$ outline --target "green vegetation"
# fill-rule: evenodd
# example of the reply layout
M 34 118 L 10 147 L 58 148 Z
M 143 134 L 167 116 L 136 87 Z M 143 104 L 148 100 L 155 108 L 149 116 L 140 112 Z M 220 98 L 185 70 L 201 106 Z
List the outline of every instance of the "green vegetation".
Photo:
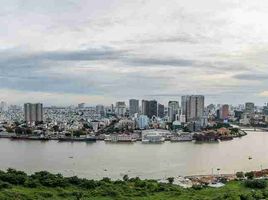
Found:
M 5 172 L 0 170 L 0 200 L 28 200 L 37 199 L 35 200 L 51 199 L 80 200 L 85 199 L 94 200 L 98 200 L 119 199 L 126 200 L 130 199 L 135 200 L 163 200 L 161 199 L 173 200 L 247 200 L 268 199 L 268 195 L 267 180 L 262 180 L 250 179 L 243 181 L 232 181 L 227 183 L 226 186 L 219 188 L 211 188 L 204 186 L 197 186 L 187 189 L 182 188 L 172 184 L 174 180 L 171 176 L 168 180 L 169 183 L 159 183 L 154 180 L 142 180 L 138 178 L 129 178 L 126 174 L 122 180 L 112 181 L 108 178 L 104 178 L 98 181 L 95 180 L 81 179 L 75 176 L 73 177 L 64 177 L 59 174 L 54 174 L 44 171 L 38 172 L 32 175 L 28 175 L 21 171 L 17 171 L 13 169 L 9 169 Z

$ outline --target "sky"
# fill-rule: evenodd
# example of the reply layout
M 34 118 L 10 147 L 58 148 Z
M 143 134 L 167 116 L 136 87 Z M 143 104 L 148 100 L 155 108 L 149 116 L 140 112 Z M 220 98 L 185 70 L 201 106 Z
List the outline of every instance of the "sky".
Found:
M 90 105 L 101 104 L 108 105 L 117 101 L 133 98 L 142 99 L 155 99 L 166 105 L 168 100 L 180 100 L 180 95 L 193 94 L 205 94 L 206 104 L 213 103 L 242 104 L 250 100 L 261 106 L 268 101 L 268 0 L 262 0 L 167 0 L 26 0 L 0 0 L 0 101 L 6 101 L 11 104 L 18 104 L 26 102 L 42 102 L 46 105 L 68 105 L 83 102 Z

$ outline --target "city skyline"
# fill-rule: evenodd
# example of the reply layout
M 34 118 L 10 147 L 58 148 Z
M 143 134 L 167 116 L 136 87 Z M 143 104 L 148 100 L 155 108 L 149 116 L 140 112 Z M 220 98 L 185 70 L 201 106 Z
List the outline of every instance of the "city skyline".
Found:
M 264 1 L 214 0 L 206 0 L 199 2 L 192 0 L 169 1 L 157 0 L 118 1 L 114 0 L 74 1 L 48 0 L 45 5 L 41 0 L 13 1 L 4 0 L 0 9 L 0 19 L 3 29 L 0 33 L 0 70 L 1 76 L 0 99 L 14 104 L 22 104 L 30 101 L 41 102 L 45 105 L 69 105 L 83 102 L 95 105 L 100 104 L 108 105 L 119 100 L 127 101 L 131 98 L 140 99 L 155 99 L 160 102 L 167 102 L 171 100 L 179 100 L 180 96 L 191 94 L 201 94 L 206 96 L 206 103 L 238 104 L 243 98 L 243 102 L 253 102 L 257 105 L 264 105 L 268 98 L 267 78 L 268 26 L 265 26 L 268 15 L 268 2 Z

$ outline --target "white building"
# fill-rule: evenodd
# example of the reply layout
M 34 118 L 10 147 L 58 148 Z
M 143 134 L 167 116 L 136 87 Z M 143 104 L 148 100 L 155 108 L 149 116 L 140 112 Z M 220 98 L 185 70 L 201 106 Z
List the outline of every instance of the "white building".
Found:
M 141 115 L 135 120 L 137 120 L 137 124 L 139 129 L 145 129 L 149 127 L 149 118 L 145 115 Z
M 142 131 L 142 142 L 147 143 L 157 143 L 164 142 L 165 140 L 165 138 L 163 138 L 167 135 L 170 135 L 170 132 L 166 130 L 156 129 L 149 129 L 151 130 L 146 130 Z

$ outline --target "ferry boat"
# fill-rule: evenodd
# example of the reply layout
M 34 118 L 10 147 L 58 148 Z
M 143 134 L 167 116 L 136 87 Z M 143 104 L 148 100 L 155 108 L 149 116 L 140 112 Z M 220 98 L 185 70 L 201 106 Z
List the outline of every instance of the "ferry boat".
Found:
M 61 137 L 57 139 L 61 142 L 96 142 L 96 137 L 94 136 L 89 136 L 85 137 Z
M 12 138 L 10 139 L 17 140 L 38 140 L 45 141 L 49 140 L 49 138 L 44 136 L 45 135 L 36 136 L 22 135 L 15 135 L 10 137 Z
M 105 140 L 103 141 L 110 142 L 134 142 L 137 140 L 131 137 L 133 136 L 125 134 L 121 134 L 117 135 L 115 134 L 113 135 L 107 135 L 105 136 Z

